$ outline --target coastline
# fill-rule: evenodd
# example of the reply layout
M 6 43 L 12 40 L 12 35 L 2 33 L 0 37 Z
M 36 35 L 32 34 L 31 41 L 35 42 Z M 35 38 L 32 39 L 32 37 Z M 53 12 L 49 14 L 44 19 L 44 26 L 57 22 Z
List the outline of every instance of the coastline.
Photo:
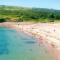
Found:
M 60 27 L 59 26 L 60 24 L 49 24 L 41 23 L 43 24 L 37 23 L 39 24 L 31 24 L 25 25 L 27 24 L 21 25 L 17 26 L 19 25 L 15 25 L 15 27 L 20 28 L 18 29 L 29 35 L 33 35 L 32 36 L 37 38 L 38 42 L 44 45 L 53 56 L 54 58 L 55 56 L 55 60 L 60 60 L 60 45 L 59 47 L 60 43 L 59 40 L 56 40 L 60 38 L 56 36 L 58 35 L 56 34 L 60 35 L 58 34 L 60 32 L 58 31 Z M 58 33 L 57 33 L 57 32 L 58 32 Z
M 57 37 L 57 34 L 59 33 L 59 29 L 60 27 L 59 28 L 60 24 L 48 24 L 48 23 L 26 24 L 26 23 L 24 24 L 23 23 L 18 25 L 17 23 L 9 23 L 9 22 L 6 22 L 6 23 L 0 24 L 0 25 L 3 25 L 3 26 L 9 27 L 9 28 L 16 29 L 17 31 L 21 31 L 31 36 L 36 37 L 37 41 L 45 46 L 51 54 L 53 54 L 53 56 L 55 57 L 55 60 L 60 60 L 60 57 L 59 56 L 60 56 L 60 44 L 59 44 L 60 43 L 59 40 L 56 40 L 59 39 L 59 36 Z M 57 32 L 58 32 L 58 33 Z

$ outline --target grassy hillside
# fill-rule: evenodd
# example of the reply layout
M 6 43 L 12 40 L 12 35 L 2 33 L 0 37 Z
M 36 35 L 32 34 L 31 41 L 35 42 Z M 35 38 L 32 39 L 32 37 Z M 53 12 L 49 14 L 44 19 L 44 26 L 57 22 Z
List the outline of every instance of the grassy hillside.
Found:
M 5 19 L 7 21 L 30 21 L 43 22 L 54 22 L 54 20 L 55 20 L 59 21 L 60 19 L 60 10 L 56 10 L 43 8 L 28 8 L 24 7 L 10 6 L 0 5 L 0 20 L 3 19 Z

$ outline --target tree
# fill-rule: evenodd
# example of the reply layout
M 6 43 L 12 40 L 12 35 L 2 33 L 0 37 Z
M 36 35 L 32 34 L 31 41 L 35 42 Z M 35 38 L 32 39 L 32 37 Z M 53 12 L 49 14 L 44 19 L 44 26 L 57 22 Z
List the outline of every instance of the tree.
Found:
M 50 22 L 54 22 L 55 17 L 54 13 L 51 13 L 51 15 L 50 13 L 48 17 Z

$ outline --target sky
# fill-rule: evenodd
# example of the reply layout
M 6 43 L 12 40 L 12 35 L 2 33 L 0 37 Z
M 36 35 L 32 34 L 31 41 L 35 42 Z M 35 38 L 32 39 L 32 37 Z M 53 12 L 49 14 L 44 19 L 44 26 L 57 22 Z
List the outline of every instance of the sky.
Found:
M 19 6 L 26 7 L 30 7 L 43 8 L 56 9 L 60 10 L 60 0 L 0 0 L 0 5 L 4 5 L 15 6 Z

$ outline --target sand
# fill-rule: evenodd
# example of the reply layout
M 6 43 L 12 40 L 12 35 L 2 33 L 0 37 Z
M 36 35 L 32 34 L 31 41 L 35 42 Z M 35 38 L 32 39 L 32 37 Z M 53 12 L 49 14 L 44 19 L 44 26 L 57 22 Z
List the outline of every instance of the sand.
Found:
M 37 41 L 41 44 L 43 44 L 46 48 L 47 46 L 47 48 L 51 54 L 55 57 L 55 60 L 60 60 L 60 23 L 54 23 L 56 24 L 51 23 L 53 24 L 47 23 L 31 23 L 33 24 L 29 23 L 17 23 L 13 22 L 15 23 L 11 22 L 13 23 L 9 22 L 5 22 L 7 23 L 0 24 L 1 25 L 6 26 L 10 28 L 17 29 L 15 30 L 21 31 L 27 34 L 36 38 L 37 38 Z

